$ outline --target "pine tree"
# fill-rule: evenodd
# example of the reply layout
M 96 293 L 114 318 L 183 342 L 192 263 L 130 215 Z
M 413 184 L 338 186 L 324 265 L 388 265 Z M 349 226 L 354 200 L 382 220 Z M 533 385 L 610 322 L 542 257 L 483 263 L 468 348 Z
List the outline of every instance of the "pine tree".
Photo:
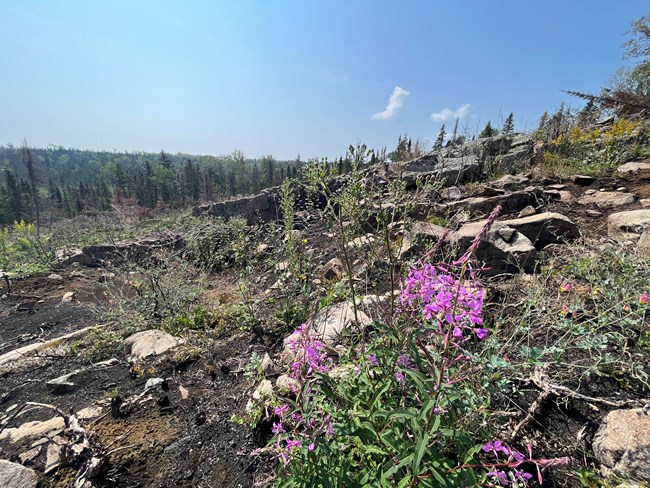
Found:
M 453 145 L 457 143 L 458 134 L 459 122 L 459 116 L 456 117 L 456 118 L 454 127 L 450 142 Z
M 502 134 L 507 135 L 512 134 L 514 131 L 514 117 L 513 112 L 510 112 L 504 123 L 502 130 Z
M 482 132 L 479 134 L 479 138 L 487 138 L 495 136 L 499 133 L 498 129 L 492 127 L 491 122 L 489 120 Z
M 441 127 L 435 142 L 434 145 L 434 150 L 440 150 L 443 148 L 443 144 L 446 136 L 445 124 L 444 123 Z

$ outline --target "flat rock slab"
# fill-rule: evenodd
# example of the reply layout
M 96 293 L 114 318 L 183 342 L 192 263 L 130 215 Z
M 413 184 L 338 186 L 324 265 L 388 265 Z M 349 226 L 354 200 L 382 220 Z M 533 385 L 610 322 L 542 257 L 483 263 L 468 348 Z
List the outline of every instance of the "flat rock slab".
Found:
M 152 356 L 160 355 L 181 344 L 179 339 L 161 330 L 154 329 L 139 332 L 132 335 L 126 339 L 124 343 L 129 361 L 137 361 Z
M 635 199 L 635 195 L 631 193 L 605 191 L 603 192 L 596 192 L 584 195 L 578 199 L 578 203 L 585 205 L 596 205 L 600 207 L 613 207 L 626 205 L 634 203 Z
M 609 237 L 617 240 L 623 242 L 630 240 L 636 242 L 644 231 L 650 227 L 650 209 L 642 209 L 615 213 L 610 215 L 607 220 Z
M 35 488 L 38 483 L 38 478 L 36 472 L 19 464 L 4 460 L 0 460 L 0 485 L 4 488 Z
M 650 482 L 650 414 L 640 409 L 616 410 L 609 413 L 605 418 L 594 438 L 593 449 L 596 457 L 605 467 L 610 469 L 616 475 L 626 478 Z
M 644 176 L 650 176 L 650 161 L 644 161 L 640 162 L 629 162 L 624 164 L 617 169 L 618 172 L 622 174 L 641 174 Z

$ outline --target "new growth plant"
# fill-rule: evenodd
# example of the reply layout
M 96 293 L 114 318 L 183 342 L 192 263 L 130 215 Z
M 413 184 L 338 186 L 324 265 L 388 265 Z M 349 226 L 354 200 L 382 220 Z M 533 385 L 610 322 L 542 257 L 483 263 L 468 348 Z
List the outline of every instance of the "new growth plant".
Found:
M 432 487 L 526 485 L 534 479 L 540 482 L 543 470 L 551 464 L 566 463 L 566 459 L 536 460 L 529 447 L 527 456 L 495 439 L 489 441 L 489 433 L 481 425 L 490 400 L 478 390 L 474 377 L 483 367 L 477 359 L 483 341 L 489 334 L 483 322 L 484 287 L 471 266 L 471 255 L 497 215 L 497 209 L 465 255 L 450 263 L 418 263 L 412 267 L 403 283 L 397 311 L 388 322 L 377 321 L 368 327 L 365 345 L 354 343 L 336 353 L 316 336 L 309 325 L 303 323 L 290 338 L 289 346 L 293 359 L 290 374 L 295 386 L 292 396 L 279 400 L 267 410 L 274 436 L 269 445 L 279 462 L 277 486 L 428 486 Z

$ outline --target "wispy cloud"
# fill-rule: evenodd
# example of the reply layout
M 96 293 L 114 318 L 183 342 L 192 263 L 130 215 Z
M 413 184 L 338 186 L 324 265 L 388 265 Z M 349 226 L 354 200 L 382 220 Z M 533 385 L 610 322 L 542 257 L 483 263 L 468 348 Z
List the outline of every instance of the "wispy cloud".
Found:
M 404 89 L 398 86 L 396 86 L 393 92 L 390 97 L 387 105 L 385 110 L 377 113 L 371 116 L 371 119 L 376 120 L 387 120 L 392 118 L 396 116 L 398 111 L 403 105 L 405 99 L 410 93 Z
M 470 104 L 464 104 L 455 111 L 449 108 L 446 108 L 439 112 L 436 112 L 431 115 L 431 120 L 437 122 L 443 122 L 454 119 L 459 118 L 461 119 L 468 115 L 470 110 L 471 106 Z

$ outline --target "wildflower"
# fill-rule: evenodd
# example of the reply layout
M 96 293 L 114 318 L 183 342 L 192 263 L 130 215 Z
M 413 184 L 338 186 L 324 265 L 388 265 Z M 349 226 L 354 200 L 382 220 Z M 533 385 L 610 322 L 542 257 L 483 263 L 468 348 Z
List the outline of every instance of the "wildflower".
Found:
M 400 355 L 398 358 L 397 363 L 399 366 L 410 369 L 414 367 L 409 357 L 405 355 Z
M 650 295 L 645 291 L 640 295 L 639 299 L 639 303 L 642 304 L 646 304 L 650 303 Z
M 405 377 L 403 373 L 399 371 L 398 371 L 395 373 L 395 377 L 398 383 L 403 384 L 405 383 Z
M 495 478 L 498 483 L 503 486 L 507 486 L 509 484 L 507 475 L 504 471 L 500 471 L 495 468 L 493 471 L 487 473 L 487 476 Z
M 275 423 L 274 421 L 272 428 L 272 432 L 276 435 L 280 433 L 284 433 L 286 432 L 281 422 Z
M 516 479 L 521 482 L 527 485 L 530 480 L 532 479 L 533 475 L 522 470 L 520 470 L 516 469 L 514 473 Z
M 566 283 L 566 284 L 560 286 L 560 291 L 564 293 L 568 293 L 573 287 L 574 286 L 570 283 Z
M 283 406 L 275 407 L 274 412 L 278 417 L 283 418 L 285 413 L 289 410 L 289 406 L 286 404 L 281 405 Z
M 308 445 L 308 450 L 311 451 L 313 451 L 315 448 L 315 444 L 316 443 L 312 442 Z
M 562 315 L 566 315 L 568 312 L 568 306 L 565 304 L 563 304 L 560 312 Z
M 367 357 L 368 362 L 373 366 L 379 366 L 379 363 L 375 355 L 369 354 Z
M 481 449 L 485 452 L 494 452 L 496 455 L 499 451 L 507 455 L 511 454 L 509 448 L 505 445 L 499 439 L 494 441 L 490 441 L 485 444 Z
M 287 441 L 287 449 L 292 450 L 296 448 L 300 448 L 302 446 L 302 442 L 299 440 L 290 439 L 288 440 Z

